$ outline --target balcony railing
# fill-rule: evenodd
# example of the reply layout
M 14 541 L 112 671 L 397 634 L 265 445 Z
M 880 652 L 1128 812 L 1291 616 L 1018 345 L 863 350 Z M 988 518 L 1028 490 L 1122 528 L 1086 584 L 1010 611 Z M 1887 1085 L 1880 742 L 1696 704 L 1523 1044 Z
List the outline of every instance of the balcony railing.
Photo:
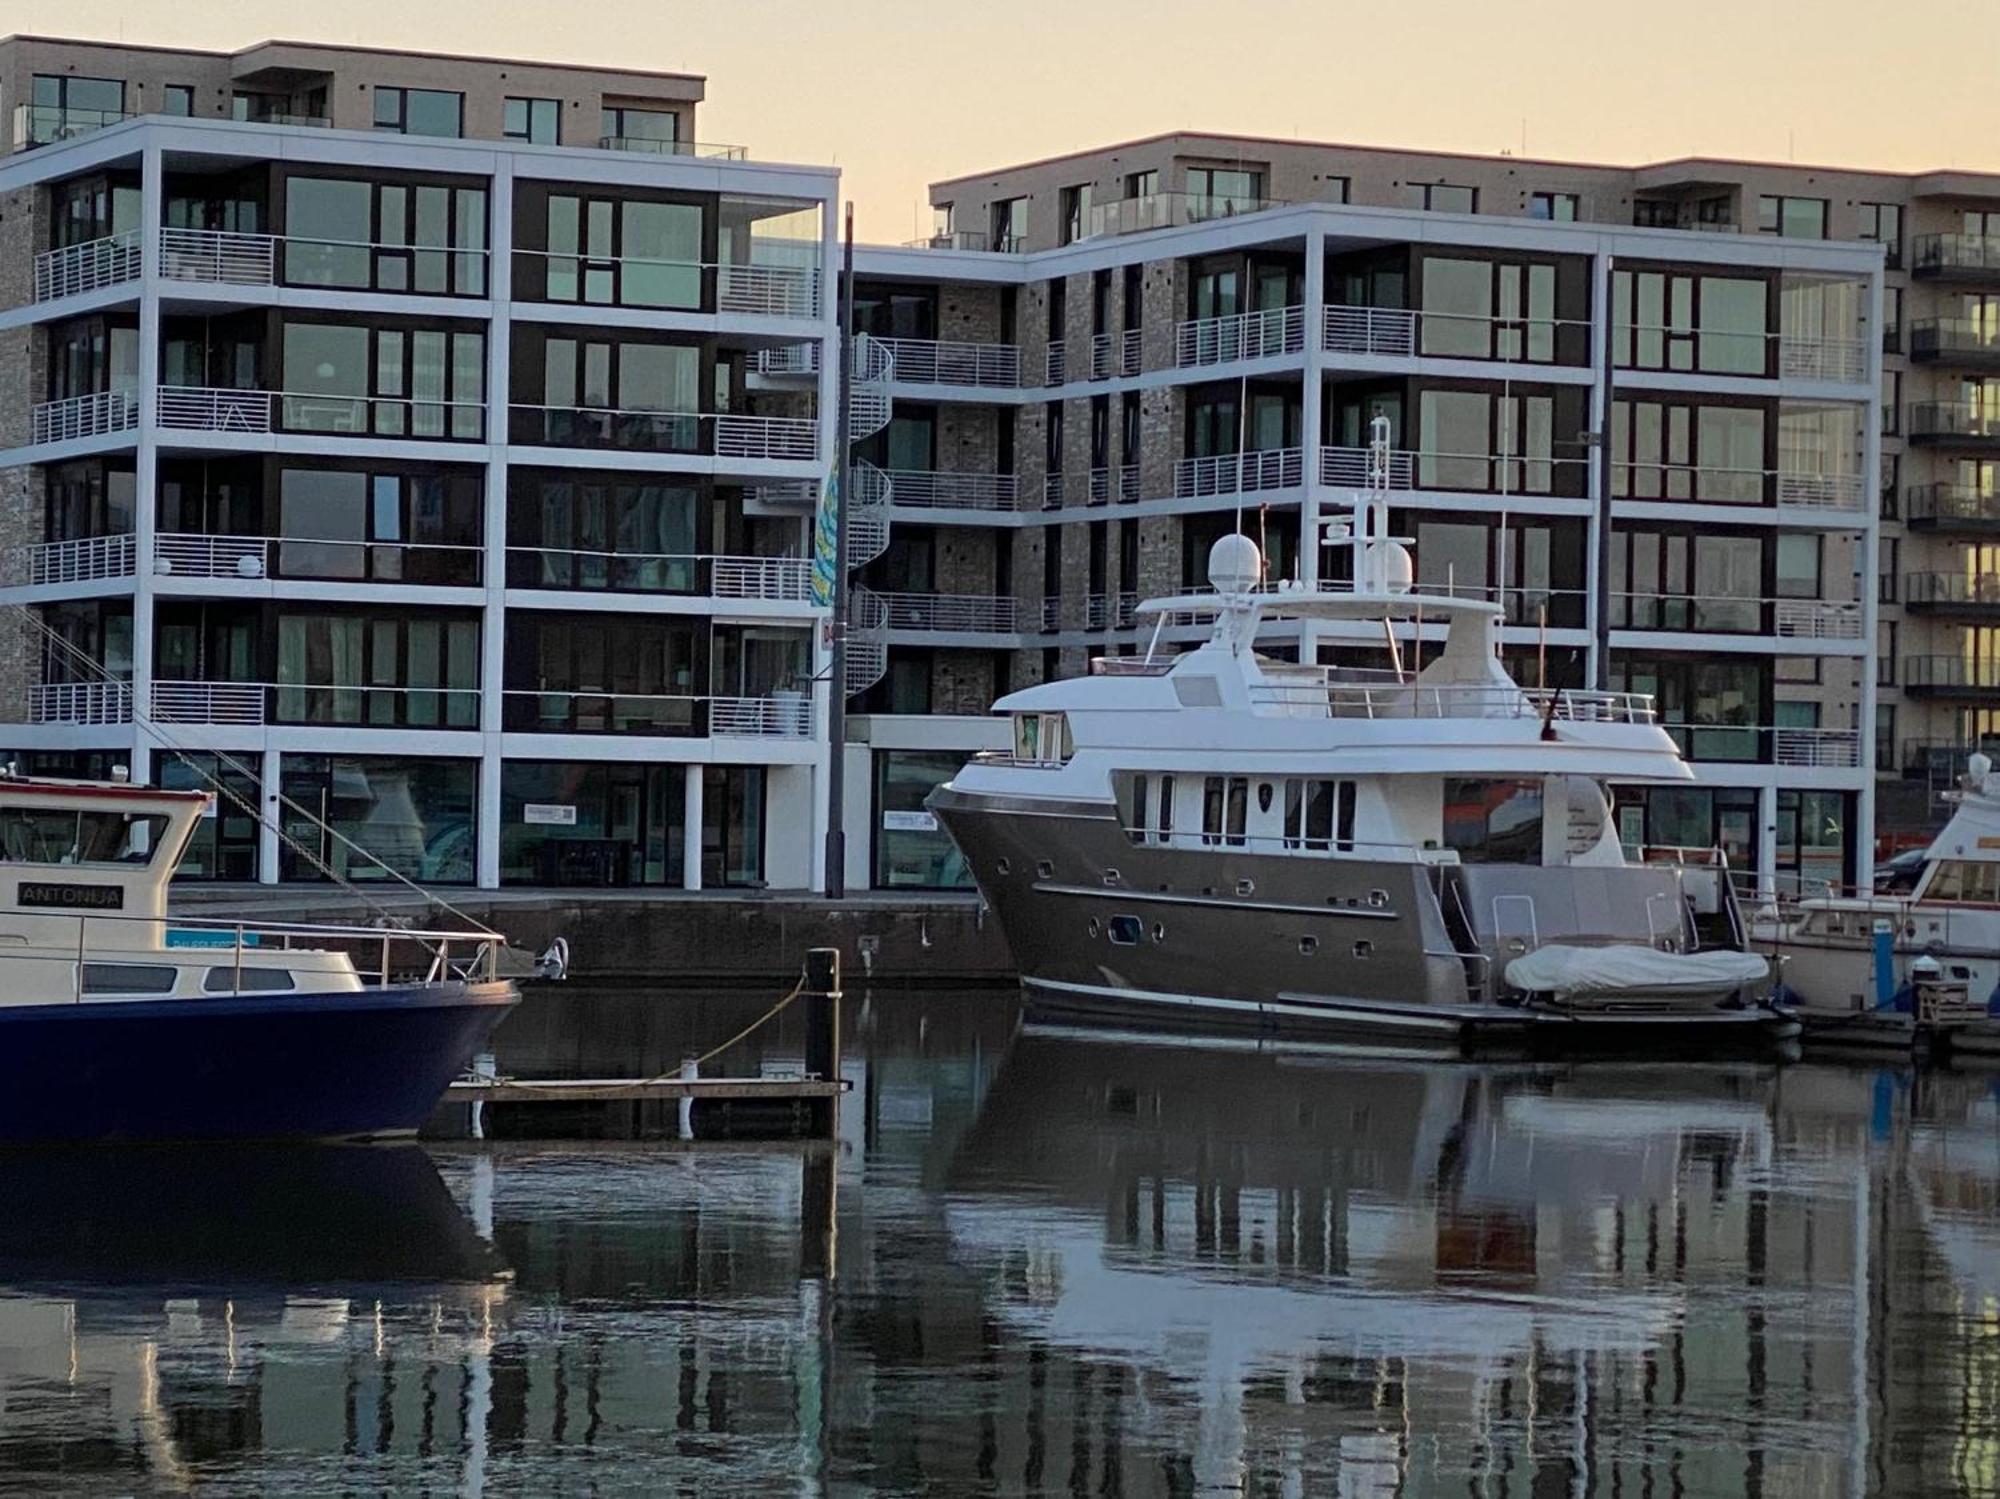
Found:
M 130 723 L 132 718 L 132 690 L 129 681 L 90 681 L 31 685 L 28 691 L 27 721 L 36 724 L 54 723 L 92 725 Z
M 1969 770 L 1969 756 L 1982 753 L 1990 760 L 2000 760 L 2000 740 L 1985 738 L 1970 740 L 1954 738 L 1915 738 L 1902 741 L 1899 763 L 1904 773 L 1928 778 L 1935 784 L 1945 786 L 1953 784 Z
M 1773 763 L 1780 766 L 1832 768 L 1858 768 L 1862 762 L 1860 733 L 1853 729 L 1790 727 L 1779 726 L 1771 729 Z
M 665 453 L 712 454 L 719 457 L 781 461 L 814 460 L 818 452 L 818 423 L 812 419 L 764 417 L 725 414 L 525 405 L 512 406 L 512 442 L 523 444 Z
M 782 692 L 764 696 L 707 696 L 561 690 L 510 690 L 503 694 L 503 728 L 521 732 L 654 735 L 665 737 L 758 737 L 802 739 L 812 737 L 815 723 L 810 698 L 799 692 Z
M 1781 638 L 1856 641 L 1863 640 L 1864 610 L 1859 602 L 1731 595 L 1697 595 L 1617 592 L 1611 595 L 1611 628 L 1628 630 L 1742 635 L 1773 635 Z
M 1012 633 L 1019 629 L 1019 601 L 1012 596 L 990 596 L 959 594 L 883 593 L 878 595 L 884 605 L 886 627 L 892 630 Z
M 69 140 L 137 117 L 129 112 L 42 105 L 25 102 L 15 107 L 12 139 L 16 150 Z
M 1179 459 L 1174 467 L 1174 496 L 1179 497 L 1219 495 L 1298 487 L 1303 481 L 1303 449 L 1292 447 Z
M 1121 336 L 1120 359 L 1120 373 L 1128 377 L 1140 374 L 1143 368 L 1143 328 L 1127 328 Z
M 1045 356 L 1044 385 L 1054 387 L 1067 382 L 1066 340 L 1051 340 L 1046 347 Z
M 961 385 L 981 387 L 1018 388 L 1021 383 L 1020 351 L 1016 345 L 894 338 L 879 340 L 893 360 L 893 380 L 904 383 Z
M 1905 691 L 1985 697 L 2000 696 L 2000 659 L 1941 655 L 1904 657 L 1901 685 Z
M 2000 325 L 1991 321 L 1962 318 L 1933 318 L 1913 321 L 1910 325 L 1910 355 L 1913 360 L 1924 362 L 1962 363 L 1978 367 L 2000 362 Z
M 1086 630 L 1126 629 L 1134 627 L 1140 596 L 1135 592 L 1089 594 L 1086 599 L 1085 626 Z
M 715 310 L 728 313 L 813 319 L 821 315 L 821 277 L 817 266 L 783 263 L 694 261 L 635 256 L 588 255 L 524 249 L 516 251 L 517 263 L 543 262 L 547 269 L 535 301 L 591 307 L 663 308 L 700 312 L 712 297 Z M 808 373 L 769 369 L 760 361 L 763 372 Z
M 1584 492 L 1586 459 L 1395 450 L 1388 455 L 1387 487 L 1393 490 L 1420 489 L 1545 497 L 1578 497 Z M 1368 487 L 1370 449 L 1358 447 L 1330 446 L 1320 449 L 1321 483 L 1330 487 L 1353 489 Z
M 1325 446 L 1320 449 L 1320 482 L 1327 486 L 1356 489 L 1368 487 L 1370 478 L 1371 450 L 1363 447 Z M 1414 487 L 1417 453 L 1396 449 L 1388 454 L 1387 488 L 1405 490 Z
M 1771 601 L 1773 630 L 1780 638 L 1859 641 L 1864 638 L 1864 608 L 1859 602 L 1783 598 Z
M 16 550 L 14 557 L 16 565 L 8 581 L 33 585 L 65 584 L 132 577 L 135 572 L 135 538 L 130 532 L 30 545 Z
M 167 279 L 195 282 L 266 286 L 276 283 L 279 238 L 272 235 L 165 227 L 160 237 L 160 274 Z
M 471 587 L 483 582 L 484 548 L 476 544 L 367 540 L 350 538 L 280 537 L 198 533 L 163 533 L 155 538 L 155 569 L 165 576 L 245 580 L 280 578 L 287 580 L 377 582 L 417 585 Z
M 1379 357 L 1440 357 L 1495 362 L 1580 366 L 1589 362 L 1588 320 L 1494 316 L 1357 305 L 1329 305 L 1321 310 L 1320 345 L 1326 352 Z
M 1390 356 L 1412 356 L 1416 348 L 1416 313 L 1411 310 L 1362 306 L 1330 305 L 1323 308 L 1322 347 L 1329 352 Z
M 265 684 L 232 682 L 155 680 L 151 690 L 151 712 L 154 719 L 164 723 L 258 726 L 267 722 L 268 689 Z
M 272 431 L 275 404 L 273 392 L 245 389 L 162 386 L 158 394 L 158 424 L 164 428 L 261 434 Z
M 1765 468 L 1706 465 L 1622 462 L 1613 465 L 1613 498 L 1619 501 L 1679 504 L 1717 504 L 1752 508 L 1774 502 L 1782 506 L 1850 513 L 1863 510 L 1869 502 L 1869 487 L 1858 474 L 1815 471 L 1798 467 Z M 1813 462 L 1809 454 L 1798 461 Z
M 1969 279 L 2000 278 L 2000 237 L 1954 233 L 1917 236 L 1912 243 L 1911 272 L 1916 277 L 1959 277 Z
M 625 136 L 602 136 L 597 141 L 599 148 L 652 155 L 678 156 L 733 160 L 746 160 L 748 155 L 747 147 L 739 145 Z
M 1904 576 L 1904 604 L 1911 608 L 1961 609 L 1979 613 L 2000 612 L 2000 574 L 1982 573 L 1971 575 L 1961 572 L 1910 572 Z
M 142 269 L 141 236 L 135 230 L 44 251 L 36 256 L 34 266 L 34 301 L 42 302 L 85 293 L 139 279 Z
M 1042 509 L 1047 510 L 1060 509 L 1065 502 L 1064 474 L 1059 471 L 1044 474 L 1042 489 Z
M 516 545 L 508 549 L 509 585 L 518 588 L 552 588 L 570 592 L 625 592 L 810 603 L 811 599 L 811 562 L 805 558 L 623 552 Z
M 1176 364 L 1182 368 L 1298 353 L 1304 348 L 1304 306 L 1290 306 L 1227 316 L 1182 321 L 1176 328 Z
M 1779 374 L 1781 378 L 1851 383 L 1865 381 L 1867 366 L 1867 343 L 1860 339 L 1782 336 L 1779 340 Z M 1710 333 L 1698 336 L 1713 337 Z
M 983 232 L 968 230 L 942 231 L 902 242 L 904 248 L 985 252 L 991 250 L 991 238 Z
M 2000 407 L 1989 403 L 1959 402 L 1912 403 L 1909 409 L 1909 434 L 1914 439 L 1984 443 L 2000 441 Z
M 1019 508 L 1019 480 L 1013 474 L 988 474 L 917 470 L 889 470 L 887 476 L 890 485 L 888 503 L 896 507 L 1012 511 Z
M 1797 768 L 1855 769 L 1861 765 L 1860 733 L 1851 729 L 1676 722 L 1661 724 L 1687 758 L 1699 762 L 1758 763 Z
M 1978 486 L 1940 482 L 1911 488 L 1905 494 L 1905 519 L 1910 526 L 1942 530 L 1958 529 L 1975 530 L 2000 529 L 2000 495 Z
M 31 441 L 38 444 L 73 440 L 133 430 L 139 425 L 139 392 L 135 389 L 120 389 L 85 394 L 36 404 L 33 408 L 31 424 Z
M 1237 217 L 1285 205 L 1274 200 L 1241 195 L 1159 192 L 1092 206 L 1086 237 L 1131 233 Z
M 1118 469 L 1117 498 L 1122 503 L 1136 502 L 1140 498 L 1141 474 L 1140 464 L 1127 462 Z

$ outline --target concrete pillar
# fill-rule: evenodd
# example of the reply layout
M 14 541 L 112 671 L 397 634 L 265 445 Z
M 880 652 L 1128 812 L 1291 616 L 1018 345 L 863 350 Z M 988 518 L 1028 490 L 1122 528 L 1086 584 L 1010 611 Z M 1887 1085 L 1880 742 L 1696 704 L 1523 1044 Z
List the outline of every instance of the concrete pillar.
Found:
M 484 736 L 477 785 L 476 846 L 476 880 L 479 888 L 496 889 L 500 882 L 500 850 L 502 826 L 501 782 L 503 765 L 497 734 Z
M 163 164 L 159 147 L 150 144 L 142 153 L 141 222 L 141 297 L 139 305 L 137 390 L 140 422 L 135 458 L 133 639 L 132 644 L 132 713 L 135 746 L 131 771 L 134 781 L 144 781 L 141 748 L 150 745 L 150 711 L 154 653 L 154 551 L 158 498 L 157 459 L 157 406 L 161 352 L 160 329 L 159 231 L 163 216 Z
M 1303 481 L 1298 548 L 1298 579 L 1308 591 L 1319 586 L 1322 491 L 1319 456 L 1322 439 L 1324 384 L 1324 357 L 1321 334 L 1324 322 L 1325 230 L 1315 225 L 1307 234 L 1304 295 L 1305 345 L 1301 415 L 1302 473 Z M 1299 621 L 1299 659 L 1303 664 L 1317 663 L 1318 622 L 1308 619 Z
M 492 314 L 487 332 L 486 395 L 487 462 L 483 495 L 483 543 L 479 721 L 481 750 L 477 797 L 475 879 L 482 889 L 499 885 L 501 752 L 504 697 L 505 592 L 507 573 L 508 446 L 513 216 L 511 156 L 499 154 L 489 186 L 491 219 L 488 288 Z
M 699 762 L 691 762 L 685 766 L 682 888 L 695 892 L 702 888 L 701 853 L 702 849 L 704 774 L 705 766 Z
M 1602 471 L 1592 452 L 1586 492 L 1593 502 L 1592 520 L 1586 535 L 1586 627 L 1593 643 L 1587 650 L 1585 683 L 1597 683 L 1608 666 L 1598 662 L 1596 644 L 1600 606 L 1609 602 L 1601 596 L 1608 583 L 1600 578 L 1599 529 L 1611 526 L 1611 498 L 1600 492 Z M 1611 263 L 1609 253 L 1600 253 L 1592 259 L 1592 322 L 1590 332 L 1590 365 L 1593 375 L 1589 401 L 1589 428 L 1608 444 L 1610 440 L 1611 415 L 1602 406 L 1606 345 L 1603 324 L 1613 316 Z
M 1860 660 L 1858 744 L 1861 782 L 1855 805 L 1855 827 L 1850 831 L 1856 853 L 1853 877 L 1861 891 L 1873 889 L 1876 765 L 1875 742 L 1878 684 L 1876 663 L 1880 608 L 1877 576 L 1880 523 L 1879 498 L 1882 420 L 1878 408 L 1882 359 L 1883 273 L 1879 264 L 1870 276 L 1865 294 L 1868 314 L 1864 330 L 1866 384 L 1876 398 L 1865 407 L 1861 477 L 1865 502 L 1856 563 L 1862 605 L 1865 652 Z
M 266 749 L 259 758 L 259 802 L 261 814 L 259 833 L 258 878 L 261 884 L 275 884 L 279 882 L 280 839 L 278 830 L 282 812 L 279 796 L 281 771 L 280 754 L 274 750 Z
M 1771 896 L 1776 889 L 1777 827 L 1777 803 L 1778 791 L 1775 786 L 1766 786 L 1759 789 L 1756 837 L 1757 890 L 1761 899 Z

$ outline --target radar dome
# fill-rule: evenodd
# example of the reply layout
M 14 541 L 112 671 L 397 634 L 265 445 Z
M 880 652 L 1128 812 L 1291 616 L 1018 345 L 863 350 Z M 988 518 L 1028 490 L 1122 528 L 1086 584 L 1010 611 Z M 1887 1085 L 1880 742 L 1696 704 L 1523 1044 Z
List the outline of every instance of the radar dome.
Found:
M 1411 555 L 1406 547 L 1395 543 L 1378 543 L 1380 556 L 1382 560 L 1382 584 L 1385 592 L 1396 594 L 1409 592 L 1413 584 L 1413 565 Z
M 1262 561 L 1258 546 L 1246 536 L 1233 533 L 1218 538 L 1211 548 L 1208 563 L 1208 581 L 1217 592 L 1225 594 L 1245 593 L 1255 587 L 1262 577 Z
M 1974 752 L 1967 758 L 1967 777 L 1975 783 L 1983 782 L 1992 770 L 1992 761 L 1990 757 L 1980 752 Z

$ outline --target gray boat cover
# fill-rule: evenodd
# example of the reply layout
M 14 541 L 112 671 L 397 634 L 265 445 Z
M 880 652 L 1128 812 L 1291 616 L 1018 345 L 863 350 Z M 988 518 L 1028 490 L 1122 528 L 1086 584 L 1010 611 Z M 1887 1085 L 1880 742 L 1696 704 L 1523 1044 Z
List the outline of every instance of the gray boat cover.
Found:
M 1564 997 L 1591 996 L 1611 998 L 1625 996 L 1691 997 L 1706 994 L 1720 995 L 1767 977 L 1768 960 L 1755 954 L 1729 950 L 1677 953 L 1636 945 L 1574 946 L 1550 943 L 1511 961 L 1504 970 L 1507 981 L 1521 990 Z

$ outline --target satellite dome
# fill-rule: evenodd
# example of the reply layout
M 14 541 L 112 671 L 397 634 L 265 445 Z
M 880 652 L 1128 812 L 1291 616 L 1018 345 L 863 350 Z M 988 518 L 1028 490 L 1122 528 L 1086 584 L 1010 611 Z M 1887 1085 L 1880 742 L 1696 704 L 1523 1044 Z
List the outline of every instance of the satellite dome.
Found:
M 1245 593 L 1255 587 L 1262 577 L 1262 559 L 1258 547 L 1248 536 L 1232 533 L 1218 538 L 1211 548 L 1208 564 L 1208 581 L 1217 592 L 1225 594 Z
M 1413 562 L 1407 547 L 1391 542 L 1377 543 L 1381 560 L 1383 589 L 1386 593 L 1399 594 L 1410 592 L 1413 584 Z

